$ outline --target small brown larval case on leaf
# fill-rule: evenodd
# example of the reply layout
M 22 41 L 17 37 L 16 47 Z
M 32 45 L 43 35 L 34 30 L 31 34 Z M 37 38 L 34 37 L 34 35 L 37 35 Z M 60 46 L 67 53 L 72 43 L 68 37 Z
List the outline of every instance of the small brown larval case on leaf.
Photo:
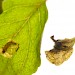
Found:
M 65 38 L 67 39 L 59 40 L 60 39 L 56 40 L 55 41 L 54 36 L 51 36 L 51 38 L 55 43 L 54 48 L 52 50 L 46 51 L 45 50 L 46 57 L 50 62 L 56 65 L 60 65 L 61 64 L 68 59 L 70 59 L 68 58 L 72 55 L 73 51 L 73 46 L 75 42 L 75 38 L 69 39 Z

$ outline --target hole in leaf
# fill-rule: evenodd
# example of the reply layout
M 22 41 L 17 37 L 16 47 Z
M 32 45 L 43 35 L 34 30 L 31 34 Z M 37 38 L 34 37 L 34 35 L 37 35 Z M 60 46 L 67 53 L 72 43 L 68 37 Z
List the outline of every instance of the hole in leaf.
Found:
M 19 44 L 13 41 L 10 41 L 6 43 L 2 48 L 2 54 L 3 56 L 8 58 L 12 57 L 12 56 L 16 51 L 17 53 L 17 51 L 19 48 Z

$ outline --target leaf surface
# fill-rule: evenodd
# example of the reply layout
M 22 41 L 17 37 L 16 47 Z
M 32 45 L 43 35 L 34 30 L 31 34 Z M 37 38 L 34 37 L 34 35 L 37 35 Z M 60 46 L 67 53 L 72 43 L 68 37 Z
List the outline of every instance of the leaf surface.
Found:
M 45 0 L 4 0 L 4 1 L 2 0 L 0 3 L 0 5 L 2 1 L 2 9 L 0 6 L 0 13 L 1 11 L 0 16 L 0 50 L 5 50 L 7 52 L 11 53 L 10 51 L 14 52 L 13 51 L 13 49 L 16 49 L 14 45 L 15 42 L 19 46 L 17 51 L 13 53 L 11 58 L 7 58 L 7 55 L 5 58 L 0 52 L 0 75 L 11 75 L 9 74 L 14 75 L 32 75 L 32 73 L 34 73 L 37 69 L 39 65 L 40 67 L 40 47 L 42 34 L 46 20 L 47 20 L 47 10 L 45 2 Z M 10 41 L 11 39 L 11 43 Z

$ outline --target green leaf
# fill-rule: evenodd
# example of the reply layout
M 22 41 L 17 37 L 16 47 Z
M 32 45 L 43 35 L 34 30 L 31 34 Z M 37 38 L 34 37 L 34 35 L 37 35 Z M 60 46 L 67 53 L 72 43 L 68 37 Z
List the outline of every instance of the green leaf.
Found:
M 1 6 L 1 2 L 2 3 L 2 7 L 0 6 L 0 75 L 11 75 L 9 74 L 14 75 L 32 75 L 32 73 L 34 73 L 37 69 L 39 65 L 40 67 L 40 47 L 42 34 L 45 24 L 45 23 L 47 19 L 47 10 L 45 2 L 47 1 L 43 0 L 5 0 L 1 0 L 0 3 Z

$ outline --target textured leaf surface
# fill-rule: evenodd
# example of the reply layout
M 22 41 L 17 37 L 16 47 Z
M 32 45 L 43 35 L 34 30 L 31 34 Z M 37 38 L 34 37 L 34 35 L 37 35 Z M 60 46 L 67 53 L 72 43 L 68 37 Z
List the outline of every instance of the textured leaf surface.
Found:
M 32 75 L 32 73 L 34 73 L 37 69 L 40 64 L 40 48 L 41 38 L 45 23 L 47 19 L 47 11 L 45 3 L 45 0 L 6 0 L 2 1 L 2 9 L 1 6 L 1 1 L 0 4 L 0 13 L 1 11 L 0 18 L 0 48 L 2 48 L 7 45 L 10 40 L 13 41 L 15 41 L 18 45 L 19 43 L 19 47 L 17 51 L 18 52 L 15 52 L 11 58 L 7 58 L 1 55 L 0 56 L 0 75 Z M 14 45 L 12 45 L 9 49 L 13 46 Z

